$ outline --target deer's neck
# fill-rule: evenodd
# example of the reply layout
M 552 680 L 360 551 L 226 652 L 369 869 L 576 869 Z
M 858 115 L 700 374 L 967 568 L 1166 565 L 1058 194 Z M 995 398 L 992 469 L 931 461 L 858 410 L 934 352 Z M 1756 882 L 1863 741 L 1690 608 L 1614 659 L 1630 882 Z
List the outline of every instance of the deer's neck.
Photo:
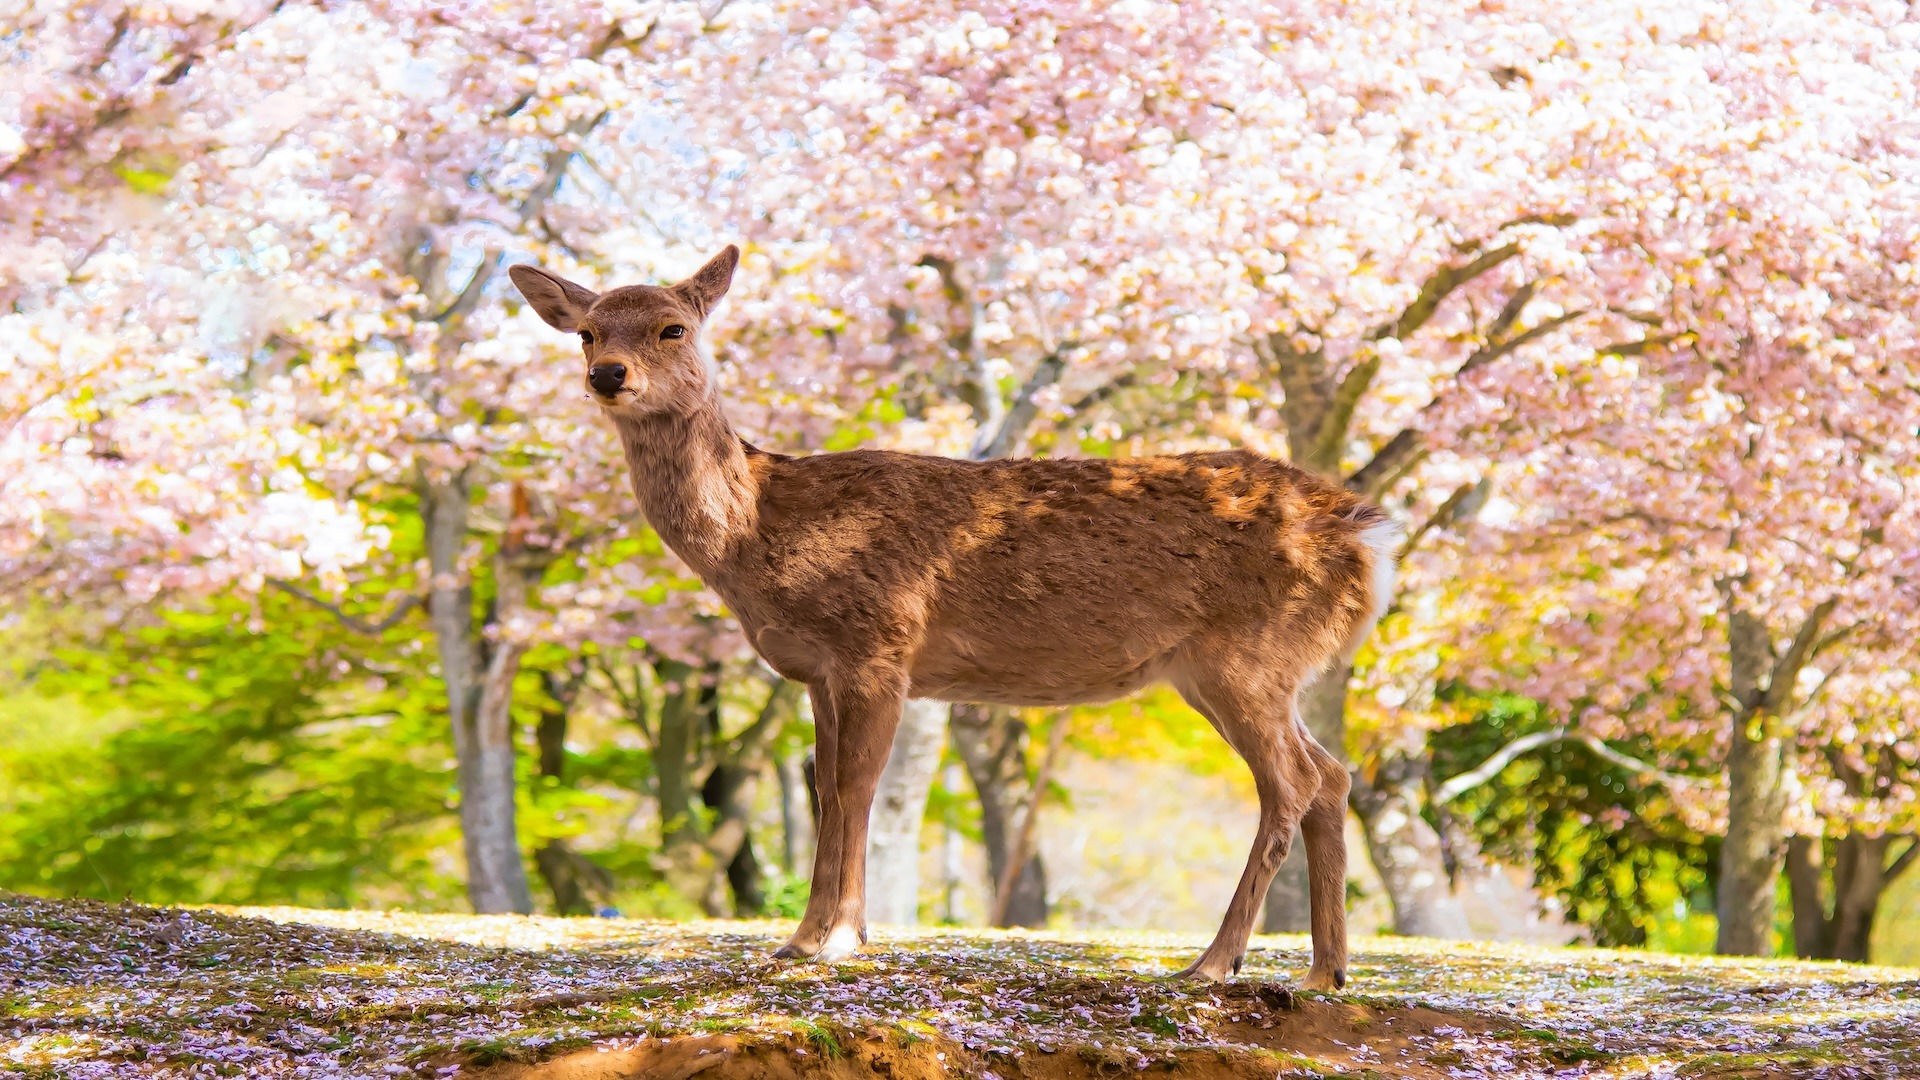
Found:
M 757 489 L 741 440 L 721 412 L 718 401 L 710 396 L 701 407 L 692 412 L 614 417 L 632 482 L 646 517 L 661 539 L 704 580 L 725 562 L 733 546 L 754 533 Z

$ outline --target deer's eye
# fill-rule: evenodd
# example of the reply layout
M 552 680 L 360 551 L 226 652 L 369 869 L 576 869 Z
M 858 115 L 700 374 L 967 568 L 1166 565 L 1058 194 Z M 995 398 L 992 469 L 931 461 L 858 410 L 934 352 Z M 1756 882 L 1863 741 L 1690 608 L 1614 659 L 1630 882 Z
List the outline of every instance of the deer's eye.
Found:
M 669 325 L 662 330 L 661 335 L 661 339 L 678 339 L 683 337 L 685 333 L 685 327 L 678 325 Z
M 579 332 L 579 337 L 583 345 L 592 345 L 594 342 L 594 335 L 589 331 L 583 330 Z

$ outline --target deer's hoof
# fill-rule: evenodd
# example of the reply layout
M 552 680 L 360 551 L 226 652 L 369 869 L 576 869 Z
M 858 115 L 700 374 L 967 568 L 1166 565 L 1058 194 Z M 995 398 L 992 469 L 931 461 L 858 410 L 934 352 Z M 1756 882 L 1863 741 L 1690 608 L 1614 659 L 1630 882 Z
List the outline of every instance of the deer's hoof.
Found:
M 840 961 L 852 955 L 861 946 L 864 935 L 861 931 L 849 926 L 839 926 L 830 932 L 825 943 L 813 957 L 817 962 L 830 963 Z
M 791 960 L 795 959 L 802 960 L 809 958 L 812 954 L 804 950 L 796 944 L 790 942 L 775 950 L 772 954 L 773 959 Z
M 1302 986 L 1304 990 L 1323 992 L 1333 992 L 1344 988 L 1346 981 L 1346 974 L 1344 970 L 1335 970 L 1329 971 L 1316 969 L 1310 971 Z
M 1229 969 L 1227 964 L 1211 964 L 1204 958 L 1170 976 L 1170 980 L 1211 983 L 1225 983 L 1228 979 Z

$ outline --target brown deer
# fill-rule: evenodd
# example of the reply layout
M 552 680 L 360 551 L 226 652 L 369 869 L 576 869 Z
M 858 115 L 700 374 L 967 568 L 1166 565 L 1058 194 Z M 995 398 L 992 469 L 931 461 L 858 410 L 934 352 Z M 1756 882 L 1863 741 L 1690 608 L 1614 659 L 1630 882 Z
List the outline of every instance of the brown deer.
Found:
M 974 462 L 869 449 L 788 457 L 745 444 L 725 417 L 699 331 L 730 285 L 739 252 L 730 245 L 689 279 L 671 287 L 627 286 L 599 294 L 528 264 L 511 267 L 512 281 L 542 319 L 583 342 L 587 387 L 616 427 L 642 511 L 664 542 L 728 604 L 761 657 L 783 676 L 806 684 L 813 704 L 821 817 L 811 895 L 798 929 L 775 956 L 838 960 L 865 942 L 864 870 L 869 809 L 906 697 L 1050 707 L 1112 700 L 1164 680 L 1207 718 L 1252 769 L 1261 808 L 1253 850 L 1216 938 L 1184 975 L 1219 981 L 1238 970 L 1266 890 L 1299 826 L 1308 852 L 1313 950 L 1307 987 L 1331 990 L 1346 982 L 1344 811 L 1349 782 L 1344 766 L 1316 743 L 1295 714 L 1296 693 L 1333 659 L 1358 647 L 1389 599 L 1401 531 L 1377 506 L 1287 464 L 1241 450 L 1127 460 L 1021 459 Z

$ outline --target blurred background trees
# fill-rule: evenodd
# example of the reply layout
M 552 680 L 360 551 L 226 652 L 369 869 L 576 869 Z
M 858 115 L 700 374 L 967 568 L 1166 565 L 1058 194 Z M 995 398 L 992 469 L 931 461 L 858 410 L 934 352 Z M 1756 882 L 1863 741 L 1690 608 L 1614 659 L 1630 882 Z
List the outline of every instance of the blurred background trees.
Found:
M 1634 5 L 1300 4 L 616 3 L 583 8 L 235 3 L 33 9 L 7 39 L 0 125 L 0 588 L 5 588 L 0 887 L 147 899 L 730 915 L 792 912 L 803 899 L 811 841 L 805 698 L 754 662 L 728 617 L 638 520 L 615 444 L 580 393 L 578 360 L 510 294 L 502 268 L 533 259 L 594 286 L 678 278 L 728 240 L 746 256 L 709 340 L 732 416 L 757 443 L 792 453 L 875 445 L 980 458 L 1020 453 L 1126 455 L 1245 444 L 1381 499 L 1413 534 L 1398 602 L 1367 651 L 1304 696 L 1303 719 L 1352 764 L 1357 911 L 1399 933 L 1581 935 L 1602 943 L 1883 959 L 1872 928 L 1913 910 L 1919 711 L 1912 686 L 1920 371 L 1914 328 L 1919 27 L 1900 5 Z M 1240 767 L 1200 720 L 1163 696 L 1062 713 L 914 706 L 898 742 L 873 861 L 890 919 L 1176 924 L 1230 887 L 1238 856 L 1213 875 L 1215 838 L 1251 828 Z M 1267 906 L 1270 929 L 1303 926 L 1298 883 L 1283 873 Z

